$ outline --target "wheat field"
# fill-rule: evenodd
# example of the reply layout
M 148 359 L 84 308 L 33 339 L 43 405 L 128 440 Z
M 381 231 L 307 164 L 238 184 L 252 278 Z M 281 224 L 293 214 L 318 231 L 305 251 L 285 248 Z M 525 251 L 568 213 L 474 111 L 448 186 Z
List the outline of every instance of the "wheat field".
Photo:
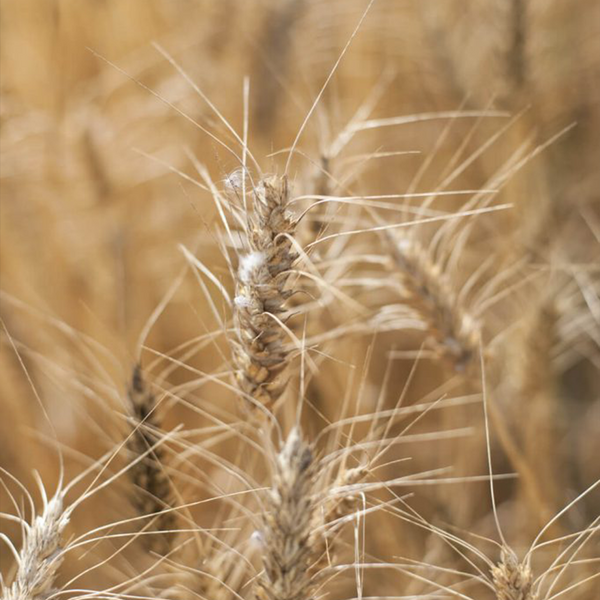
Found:
M 6 600 L 118 599 L 219 600 L 596 600 L 600 595 L 600 3 L 586 0 L 1 0 L 0 209 L 0 594 Z

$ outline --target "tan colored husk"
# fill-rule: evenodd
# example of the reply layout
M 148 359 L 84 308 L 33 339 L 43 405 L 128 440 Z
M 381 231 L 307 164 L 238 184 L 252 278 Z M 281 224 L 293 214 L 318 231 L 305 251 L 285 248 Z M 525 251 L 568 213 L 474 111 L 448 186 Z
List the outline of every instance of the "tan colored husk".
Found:
M 339 560 L 338 544 L 336 542 L 336 536 L 359 505 L 359 494 L 352 490 L 353 486 L 360 484 L 367 476 L 368 470 L 364 465 L 354 468 L 344 469 L 339 473 L 331 486 L 327 486 L 319 504 L 320 527 L 314 531 L 311 541 L 315 548 L 315 554 L 317 561 L 312 567 L 312 572 L 317 573 L 329 566 L 329 562 Z
M 400 268 L 406 292 L 406 301 L 426 323 L 435 342 L 436 350 L 453 364 L 457 371 L 464 370 L 473 357 L 477 355 L 480 330 L 477 322 L 461 304 L 449 278 L 444 274 L 441 267 L 434 261 L 420 243 L 410 238 L 400 240 L 394 240 L 391 245 L 394 262 Z
M 254 593 L 256 600 L 308 600 L 312 598 L 319 576 L 311 571 L 311 567 L 319 557 L 318 548 L 313 542 L 312 532 L 319 518 L 319 510 L 315 491 L 316 463 L 310 447 L 302 441 L 298 429 L 293 429 L 281 450 L 274 460 L 272 486 L 265 496 L 265 510 L 262 517 L 262 527 L 259 534 L 263 555 L 264 572 L 259 576 Z
M 286 313 L 285 302 L 292 292 L 286 286 L 291 268 L 297 256 L 293 251 L 291 237 L 295 232 L 296 222 L 287 209 L 289 198 L 287 177 L 270 177 L 262 180 L 253 192 L 252 214 L 248 215 L 247 238 L 250 253 L 241 257 L 236 280 L 236 296 L 234 302 L 234 316 L 235 338 L 232 342 L 237 381 L 242 391 L 257 402 L 270 408 L 284 390 L 287 382 L 285 372 L 289 358 L 289 351 L 285 343 L 286 334 L 280 322 Z
M 537 600 L 537 594 L 534 593 L 533 586 L 534 581 L 533 574 L 529 565 L 525 563 L 521 563 L 514 552 L 507 547 L 503 547 L 501 555 L 501 561 L 491 570 L 493 582 L 496 594 L 497 600 Z
M 19 565 L 13 582 L 6 594 L 6 600 L 44 600 L 55 591 L 54 584 L 57 573 L 64 559 L 63 536 L 70 517 L 69 511 L 64 509 L 62 493 L 58 492 L 55 496 L 48 501 L 44 497 L 44 508 L 41 514 L 34 517 L 31 525 L 24 524 L 25 530 L 25 535 L 22 548 L 19 557 Z

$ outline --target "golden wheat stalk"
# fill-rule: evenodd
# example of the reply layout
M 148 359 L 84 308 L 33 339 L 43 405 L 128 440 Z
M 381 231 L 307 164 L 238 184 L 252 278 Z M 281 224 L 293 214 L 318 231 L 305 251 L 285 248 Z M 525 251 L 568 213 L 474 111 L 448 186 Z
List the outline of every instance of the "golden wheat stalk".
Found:
M 156 398 L 145 381 L 140 365 L 135 365 L 127 395 L 129 402 L 129 408 L 133 422 L 134 430 L 127 442 L 127 446 L 134 459 L 143 455 L 143 460 L 136 460 L 128 471 L 129 477 L 135 488 L 131 498 L 133 504 L 141 516 L 155 515 L 152 525 L 157 531 L 156 535 L 143 535 L 142 538 L 148 549 L 162 553 L 168 552 L 172 536 L 160 534 L 161 531 L 170 531 L 174 523 L 173 511 L 167 510 L 172 506 L 173 490 L 163 465 L 164 459 L 163 448 L 157 445 L 159 439 L 159 421 L 156 411 Z
M 241 257 L 236 279 L 236 296 L 234 302 L 235 337 L 232 341 L 236 378 L 241 389 L 248 397 L 265 406 L 271 407 L 284 391 L 287 382 L 284 373 L 289 360 L 289 351 L 285 343 L 286 334 L 282 318 L 286 311 L 285 302 L 292 292 L 286 287 L 292 266 L 297 257 L 292 248 L 296 221 L 288 211 L 289 189 L 286 177 L 270 177 L 262 180 L 254 189 L 252 211 L 246 215 L 247 220 L 246 235 L 250 252 Z
M 478 352 L 480 329 L 478 324 L 461 301 L 450 280 L 441 267 L 420 243 L 411 237 L 404 237 L 398 241 L 390 238 L 393 259 L 401 273 L 406 293 L 406 303 L 425 321 L 434 340 L 437 352 L 450 361 L 458 371 L 462 371 Z
M 256 600 L 292 600 L 312 598 L 318 578 L 309 570 L 318 557 L 318 550 L 312 542 L 312 534 L 318 513 L 315 490 L 316 482 L 316 462 L 309 446 L 303 442 L 297 429 L 293 429 L 279 454 L 275 457 L 272 487 L 265 497 L 265 509 L 260 537 L 263 550 L 263 562 L 264 570 L 258 578 L 254 592 Z
M 24 533 L 24 537 L 21 551 L 15 555 L 18 567 L 12 584 L 5 592 L 4 600 L 46 600 L 55 590 L 54 585 L 56 576 L 64 558 L 63 537 L 65 528 L 70 521 L 70 509 L 65 509 L 62 491 L 59 489 L 49 501 L 41 484 L 40 484 L 43 500 L 43 511 L 37 515 L 33 515 L 31 524 L 21 521 Z
M 497 600 L 536 600 L 537 596 L 533 588 L 534 579 L 532 571 L 529 564 L 519 562 L 518 557 L 509 547 L 503 546 L 500 561 L 491 571 L 493 584 L 496 594 Z

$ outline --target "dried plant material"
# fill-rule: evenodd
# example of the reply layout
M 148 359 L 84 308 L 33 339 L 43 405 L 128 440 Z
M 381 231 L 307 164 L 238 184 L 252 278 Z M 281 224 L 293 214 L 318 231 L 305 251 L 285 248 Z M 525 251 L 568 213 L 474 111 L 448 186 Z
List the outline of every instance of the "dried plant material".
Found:
M 558 312 L 552 301 L 544 302 L 542 298 L 533 308 L 526 317 L 521 337 L 518 341 L 522 347 L 514 366 L 514 381 L 521 399 L 530 399 L 542 396 L 552 396 L 556 383 L 556 378 L 552 359 L 554 350 L 557 344 L 557 323 L 559 316 Z
M 264 573 L 260 574 L 255 590 L 255 599 L 260 600 L 305 600 L 313 597 L 317 579 L 310 568 L 318 557 L 317 550 L 312 542 L 312 532 L 318 513 L 315 494 L 315 462 L 311 449 L 302 441 L 298 429 L 293 429 L 282 449 L 274 460 L 272 486 L 266 496 L 262 527 L 259 534 L 263 556 Z
M 503 547 L 502 551 L 501 560 L 492 570 L 493 585 L 495 589 L 497 600 L 536 600 L 537 596 L 533 590 L 533 584 L 534 580 L 530 565 L 519 562 L 515 553 L 507 547 Z
M 18 557 L 18 568 L 12 584 L 5 592 L 5 600 L 44 600 L 57 591 L 54 586 L 56 576 L 64 558 L 64 531 L 70 519 L 70 511 L 64 507 L 64 499 L 60 490 L 48 501 L 43 488 L 40 484 L 44 505 L 41 514 L 33 516 L 31 524 L 21 521 L 24 531 L 23 545 Z
M 294 292 L 286 287 L 291 268 L 297 256 L 292 249 L 292 237 L 297 223 L 288 210 L 289 193 L 287 177 L 269 177 L 261 181 L 253 192 L 252 214 L 248 215 L 246 234 L 250 252 L 241 257 L 237 275 L 234 308 L 235 340 L 233 340 L 237 381 L 242 391 L 257 402 L 270 408 L 283 392 L 287 382 L 285 374 L 290 352 L 286 342 L 287 334 L 284 329 L 282 320 L 286 312 L 285 301 Z
M 511 26 L 511 36 L 510 45 L 507 55 L 507 74 L 511 79 L 512 84 L 516 93 L 520 92 L 526 87 L 528 75 L 528 70 L 526 50 L 528 32 L 527 13 L 528 8 L 526 0 L 511 0 L 510 18 Z
M 474 600 L 597 600 L 600 572 L 597 468 L 600 404 L 600 159 L 600 3 L 583 0 L 463 2 L 251 0 L 52 2 L 2 0 L 0 136 L 0 595 L 8 600 L 250 600 L 451 599 Z M 60 466 L 64 481 L 54 499 L 30 509 L 31 470 L 54 482 Z M 134 370 L 128 394 L 121 388 L 123 364 L 131 351 L 144 368 Z
M 330 523 L 336 521 L 349 514 L 355 509 L 358 499 L 356 490 L 356 486 L 364 480 L 368 474 L 368 470 L 367 466 L 358 466 L 358 467 L 343 469 L 339 474 L 328 493 L 323 512 L 325 522 Z
M 168 552 L 172 537 L 170 533 L 160 534 L 161 530 L 167 532 L 174 526 L 174 516 L 170 509 L 173 498 L 171 483 L 166 474 L 164 464 L 164 450 L 156 444 L 160 442 L 160 430 L 156 407 L 155 397 L 144 379 L 141 367 L 137 364 L 134 369 L 128 393 L 129 406 L 135 429 L 127 441 L 127 446 L 134 462 L 127 472 L 135 488 L 132 492 L 131 499 L 139 514 L 147 517 L 156 533 L 146 534 L 141 536 L 148 549 L 163 553 Z
M 428 252 L 416 240 L 404 237 L 401 241 L 392 242 L 392 255 L 396 264 L 400 269 L 407 296 L 406 301 L 415 310 L 428 326 L 439 354 L 449 359 L 457 370 L 463 370 L 477 353 L 480 333 L 479 325 L 462 304 L 451 282 L 443 271 L 441 266 L 432 260 Z

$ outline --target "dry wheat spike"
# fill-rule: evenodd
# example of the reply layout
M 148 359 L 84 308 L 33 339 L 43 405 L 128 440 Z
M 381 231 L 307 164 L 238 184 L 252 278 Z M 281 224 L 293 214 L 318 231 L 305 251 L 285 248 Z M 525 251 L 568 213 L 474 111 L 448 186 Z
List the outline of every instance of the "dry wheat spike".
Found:
M 127 442 L 127 446 L 132 455 L 133 460 L 143 457 L 132 464 L 128 472 L 135 489 L 131 497 L 132 502 L 141 516 L 157 515 L 152 525 L 158 532 L 171 530 L 174 522 L 174 515 L 169 509 L 172 504 L 173 493 L 163 465 L 164 455 L 163 449 L 157 443 L 161 437 L 155 432 L 159 430 L 159 423 L 156 411 L 156 398 L 146 383 L 140 365 L 135 365 L 127 395 L 134 428 L 133 432 Z M 141 536 L 149 550 L 165 553 L 169 550 L 171 536 L 158 534 Z
M 318 507 L 315 501 L 316 465 L 311 448 L 303 442 L 297 429 L 293 429 L 279 454 L 275 458 L 272 487 L 266 495 L 262 528 L 260 535 L 263 552 L 264 572 L 259 576 L 255 589 L 255 599 L 260 600 L 308 600 L 312 598 L 318 578 L 312 573 L 310 568 L 318 558 L 317 549 L 312 542 L 312 533 L 318 514 Z
M 530 566 L 525 563 L 520 563 L 514 552 L 507 547 L 503 547 L 500 562 L 492 570 L 493 584 L 496 592 L 497 600 L 536 600 L 538 595 L 534 593 L 533 586 L 533 575 Z
M 286 312 L 285 301 L 293 292 L 286 288 L 292 266 L 297 257 L 293 249 L 293 236 L 297 223 L 288 210 L 289 190 L 286 177 L 270 177 L 262 180 L 253 191 L 253 203 L 252 212 L 247 214 L 246 236 L 250 252 L 241 258 L 236 280 L 236 295 L 234 303 L 235 338 L 233 342 L 233 356 L 236 369 L 236 378 L 241 389 L 246 395 L 261 404 L 270 407 L 279 398 L 286 386 L 284 371 L 289 361 L 289 351 L 285 343 L 286 334 L 282 324 L 282 316 Z

